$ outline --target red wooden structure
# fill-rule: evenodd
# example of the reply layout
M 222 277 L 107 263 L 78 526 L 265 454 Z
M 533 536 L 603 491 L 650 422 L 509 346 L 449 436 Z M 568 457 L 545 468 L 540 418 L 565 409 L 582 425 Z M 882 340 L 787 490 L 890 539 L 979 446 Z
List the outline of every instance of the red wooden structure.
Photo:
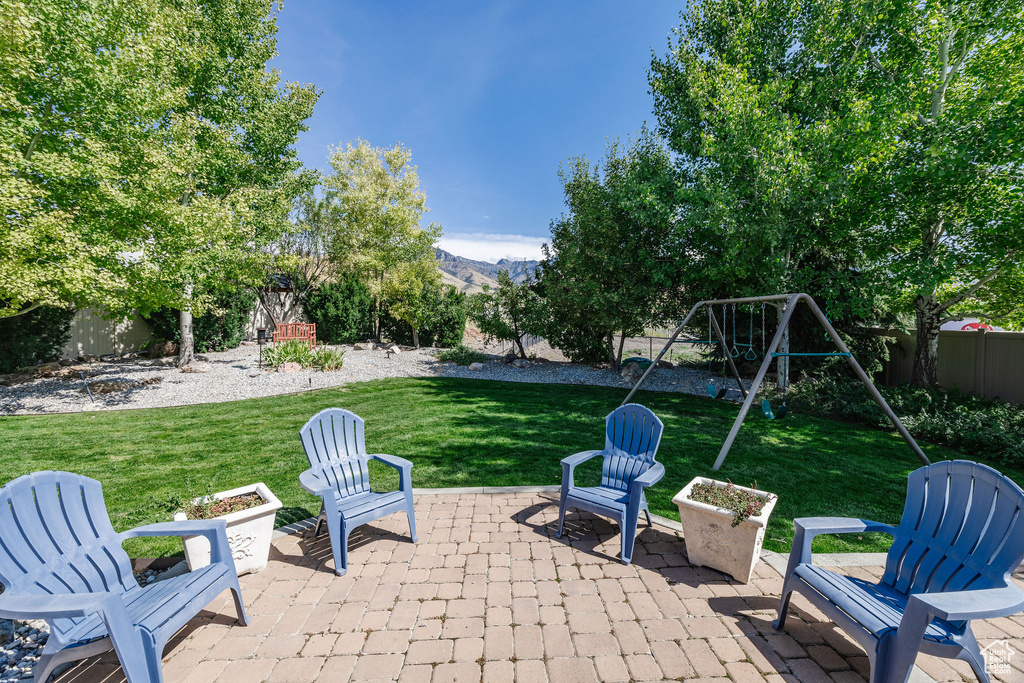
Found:
M 276 343 L 280 341 L 297 340 L 308 341 L 311 349 L 316 347 L 316 325 L 312 323 L 283 323 L 278 325 L 273 335 L 273 341 Z

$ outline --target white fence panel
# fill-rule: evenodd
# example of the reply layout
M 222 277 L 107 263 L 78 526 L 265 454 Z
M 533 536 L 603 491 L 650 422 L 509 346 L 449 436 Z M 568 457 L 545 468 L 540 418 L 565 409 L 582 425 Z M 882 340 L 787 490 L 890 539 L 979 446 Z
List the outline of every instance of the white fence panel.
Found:
M 152 337 L 151 330 L 142 317 L 136 314 L 126 319 L 105 319 L 97 309 L 79 309 L 71 323 L 71 337 L 62 352 L 62 357 L 72 359 L 84 354 L 103 355 L 136 351 Z

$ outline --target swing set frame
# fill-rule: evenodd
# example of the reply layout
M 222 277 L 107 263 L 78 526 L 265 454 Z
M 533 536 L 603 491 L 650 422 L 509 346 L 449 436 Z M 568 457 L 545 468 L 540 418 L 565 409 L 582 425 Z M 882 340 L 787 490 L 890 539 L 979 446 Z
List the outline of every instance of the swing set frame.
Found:
M 628 404 L 696 313 L 700 308 L 718 305 L 784 302 L 782 312 L 775 335 L 764 353 L 764 357 L 749 391 L 745 389 L 742 380 L 730 354 L 726 340 L 713 312 L 710 317 L 721 350 L 744 398 L 740 411 L 721 449 L 712 469 L 718 471 L 723 464 L 762 384 L 773 360 L 797 356 L 838 356 L 846 358 L 858 378 L 865 386 L 874 400 L 924 465 L 931 465 L 930 461 L 885 400 L 836 331 L 827 317 L 820 309 L 811 296 L 805 293 L 789 293 L 768 296 L 707 300 L 696 303 L 670 337 L 660 352 L 629 393 L 621 405 Z M 839 351 L 835 353 L 778 353 L 779 348 L 798 303 L 802 302 L 808 306 Z

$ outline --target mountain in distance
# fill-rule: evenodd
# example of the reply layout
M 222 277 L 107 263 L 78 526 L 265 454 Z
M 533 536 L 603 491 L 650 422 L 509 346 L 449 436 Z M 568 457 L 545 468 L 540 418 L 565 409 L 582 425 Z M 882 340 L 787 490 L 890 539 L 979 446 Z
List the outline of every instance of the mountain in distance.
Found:
M 517 285 L 533 275 L 539 263 L 535 260 L 518 261 L 510 259 L 502 259 L 495 263 L 479 261 L 457 256 L 438 248 L 436 251 L 439 269 L 442 274 L 443 282 L 469 294 L 483 291 L 484 286 L 496 289 L 498 274 L 501 270 L 506 270 Z

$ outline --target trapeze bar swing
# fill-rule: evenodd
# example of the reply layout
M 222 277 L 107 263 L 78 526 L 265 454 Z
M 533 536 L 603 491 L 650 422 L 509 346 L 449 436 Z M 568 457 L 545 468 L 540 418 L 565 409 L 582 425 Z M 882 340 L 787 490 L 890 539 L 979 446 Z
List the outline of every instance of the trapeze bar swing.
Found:
M 709 318 L 725 360 L 739 387 L 744 399 L 738 414 L 713 466 L 712 470 L 719 470 L 726 458 L 773 361 L 779 359 L 801 356 L 825 357 L 830 356 L 845 357 L 856 375 L 865 386 L 874 400 L 923 464 L 929 465 L 930 461 L 885 400 L 836 331 L 827 317 L 807 293 L 795 293 L 766 296 L 700 301 L 693 306 L 672 334 L 661 351 L 634 386 L 622 403 L 627 405 L 641 387 L 674 342 L 712 344 L 711 340 L 677 340 L 700 307 L 708 307 L 711 312 Z M 725 337 L 711 308 L 718 305 L 765 303 L 772 302 L 784 303 L 782 315 L 771 343 L 764 352 L 762 362 L 749 391 L 745 387 L 734 363 Z M 808 306 L 838 350 L 837 352 L 813 353 L 780 352 L 779 348 L 796 307 L 801 301 Z M 767 417 L 774 419 L 783 417 L 787 410 L 785 403 L 772 415 L 770 405 L 766 405 L 761 404 Z M 734 318 L 734 342 L 735 338 L 735 322 Z M 754 340 L 751 333 L 750 344 Z

